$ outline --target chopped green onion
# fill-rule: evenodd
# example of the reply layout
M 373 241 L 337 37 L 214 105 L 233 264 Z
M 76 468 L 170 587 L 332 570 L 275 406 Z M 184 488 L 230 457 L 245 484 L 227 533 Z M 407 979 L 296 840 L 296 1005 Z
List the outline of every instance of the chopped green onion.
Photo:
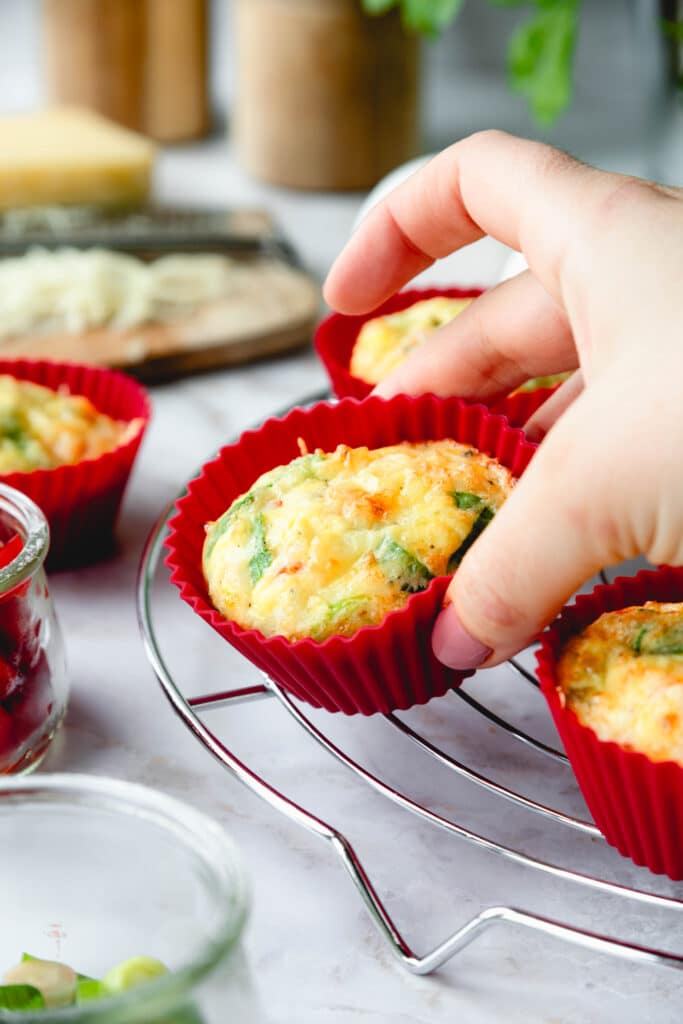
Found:
M 45 1001 L 40 991 L 33 986 L 24 984 L 8 985 L 0 985 L 0 1009 L 15 1011 L 24 1011 L 45 1008 Z
M 367 599 L 366 595 L 355 595 L 330 603 L 322 620 L 311 629 L 311 635 L 314 640 L 321 640 L 332 634 L 342 618 L 350 617 L 354 618 L 356 612 L 365 606 Z
M 232 503 L 228 510 L 210 527 L 209 534 L 209 538 L 205 548 L 204 559 L 207 560 L 211 555 L 218 541 L 225 532 L 239 511 L 253 503 L 255 499 L 254 493 L 250 491 L 245 494 Z
M 137 956 L 122 962 L 111 969 L 102 980 L 102 986 L 108 994 L 116 994 L 145 983 L 169 972 L 164 964 L 158 960 L 145 956 Z

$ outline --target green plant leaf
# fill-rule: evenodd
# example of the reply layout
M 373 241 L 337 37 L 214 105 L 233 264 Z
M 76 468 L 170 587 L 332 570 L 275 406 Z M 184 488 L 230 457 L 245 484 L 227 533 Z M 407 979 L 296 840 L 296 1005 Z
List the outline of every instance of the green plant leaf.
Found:
M 432 36 L 438 35 L 458 14 L 465 0 L 402 0 L 402 13 L 405 26 L 410 30 Z
M 0 1008 L 15 1011 L 24 1011 L 45 1008 L 45 1003 L 43 997 L 39 990 L 29 985 L 1 985 L 0 990 Z
M 363 10 L 368 14 L 372 16 L 379 16 L 386 13 L 398 4 L 401 0 L 361 0 Z
M 542 124 L 549 125 L 570 105 L 573 91 L 572 69 L 578 22 L 579 0 L 537 0 L 537 11 L 528 22 L 518 28 L 511 38 L 508 51 L 508 66 L 511 84 L 514 89 L 527 97 L 535 117 Z
M 361 0 L 363 10 L 369 15 L 378 16 L 385 14 L 395 7 L 400 8 L 404 25 L 409 30 L 431 36 L 435 36 L 447 26 L 458 14 L 465 0 Z

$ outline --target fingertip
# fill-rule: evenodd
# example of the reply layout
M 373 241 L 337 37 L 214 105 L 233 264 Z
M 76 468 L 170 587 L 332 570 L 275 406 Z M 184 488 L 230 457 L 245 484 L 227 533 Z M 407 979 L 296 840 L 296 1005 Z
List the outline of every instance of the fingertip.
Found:
M 471 635 L 462 624 L 453 603 L 446 603 L 436 620 L 432 634 L 432 649 L 434 654 L 441 663 L 455 670 L 471 670 L 480 667 L 493 653 L 491 648 Z

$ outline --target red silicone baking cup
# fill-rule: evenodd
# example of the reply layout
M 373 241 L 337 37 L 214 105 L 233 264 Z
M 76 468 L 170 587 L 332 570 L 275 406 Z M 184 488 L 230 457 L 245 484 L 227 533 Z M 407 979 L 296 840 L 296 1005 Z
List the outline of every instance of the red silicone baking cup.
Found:
M 50 526 L 51 544 L 46 564 L 49 569 L 63 569 L 91 563 L 112 553 L 114 546 L 114 529 L 125 488 L 151 413 L 149 400 L 145 389 L 134 380 L 119 372 L 84 365 L 51 361 L 0 359 L 0 372 L 56 390 L 63 389 L 72 394 L 87 396 L 99 412 L 121 421 L 141 420 L 140 428 L 127 442 L 96 458 L 54 468 L 4 474 L 0 480 L 32 498 L 45 514 Z
M 351 353 L 359 331 L 365 322 L 378 316 L 399 311 L 419 301 L 440 296 L 455 298 L 475 298 L 483 293 L 484 289 L 478 288 L 465 289 L 453 287 L 449 288 L 415 289 L 399 292 L 378 308 L 362 316 L 348 316 L 337 313 L 330 314 L 320 323 L 315 332 L 314 343 L 319 356 L 325 367 L 334 393 L 338 398 L 349 397 L 360 399 L 369 396 L 374 386 L 351 374 L 349 368 Z M 526 421 L 557 388 L 538 388 L 530 392 L 516 392 L 490 406 L 493 411 L 506 415 L 512 425 L 522 427 Z
M 349 714 L 369 714 L 407 708 L 443 694 L 470 674 L 446 669 L 431 653 L 430 632 L 448 584 L 448 577 L 434 579 L 426 590 L 410 597 L 404 607 L 387 615 L 379 625 L 362 628 L 351 637 L 331 637 L 321 643 L 308 639 L 291 642 L 281 636 L 268 637 L 226 620 L 211 606 L 202 572 L 201 558 L 206 522 L 214 520 L 264 472 L 300 455 L 297 439 L 302 438 L 310 449 L 332 451 L 339 445 L 379 447 L 404 441 L 451 438 L 478 448 L 499 460 L 517 477 L 524 471 L 535 449 L 520 430 L 512 428 L 503 416 L 491 414 L 484 406 L 428 395 L 415 398 L 400 395 L 387 401 L 374 396 L 361 402 L 348 397 L 336 404 L 320 403 L 308 409 L 296 408 L 282 419 L 272 418 L 259 429 L 245 432 L 237 443 L 224 447 L 216 458 L 207 464 L 179 501 L 166 543 L 171 577 L 186 602 L 224 638 L 293 695 L 317 707 Z
M 566 641 L 605 612 L 642 604 L 649 600 L 683 602 L 683 569 L 665 567 L 652 571 L 644 571 L 631 578 L 619 578 L 609 585 L 601 585 L 566 608 L 552 626 L 543 634 L 537 657 L 539 681 L 584 797 L 597 826 L 608 842 L 637 864 L 677 881 L 683 879 L 683 768 L 674 762 L 654 762 L 643 754 L 600 739 L 592 729 L 580 722 L 574 711 L 564 706 L 556 679 L 557 658 Z
M 317 352 L 326 369 L 334 393 L 338 398 L 351 397 L 362 399 L 369 395 L 374 386 L 351 374 L 349 367 L 353 348 L 359 332 L 364 323 L 377 317 L 402 310 L 420 301 L 436 297 L 446 297 L 458 299 L 475 298 L 483 293 L 483 288 L 454 288 L 413 289 L 399 292 L 371 312 L 357 316 L 350 316 L 338 313 L 332 313 L 322 320 L 314 333 L 314 344 Z

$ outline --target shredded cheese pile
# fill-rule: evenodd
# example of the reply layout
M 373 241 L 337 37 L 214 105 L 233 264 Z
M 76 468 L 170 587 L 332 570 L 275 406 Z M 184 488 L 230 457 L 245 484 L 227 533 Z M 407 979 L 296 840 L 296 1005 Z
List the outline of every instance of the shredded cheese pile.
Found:
M 24 334 L 78 333 L 101 325 L 123 330 L 147 322 L 172 320 L 203 304 L 227 295 L 234 283 L 235 262 L 222 255 L 194 254 L 169 255 L 148 263 L 132 256 L 102 249 L 81 250 L 66 248 L 50 251 L 36 247 L 22 257 L 0 260 L 0 339 Z

